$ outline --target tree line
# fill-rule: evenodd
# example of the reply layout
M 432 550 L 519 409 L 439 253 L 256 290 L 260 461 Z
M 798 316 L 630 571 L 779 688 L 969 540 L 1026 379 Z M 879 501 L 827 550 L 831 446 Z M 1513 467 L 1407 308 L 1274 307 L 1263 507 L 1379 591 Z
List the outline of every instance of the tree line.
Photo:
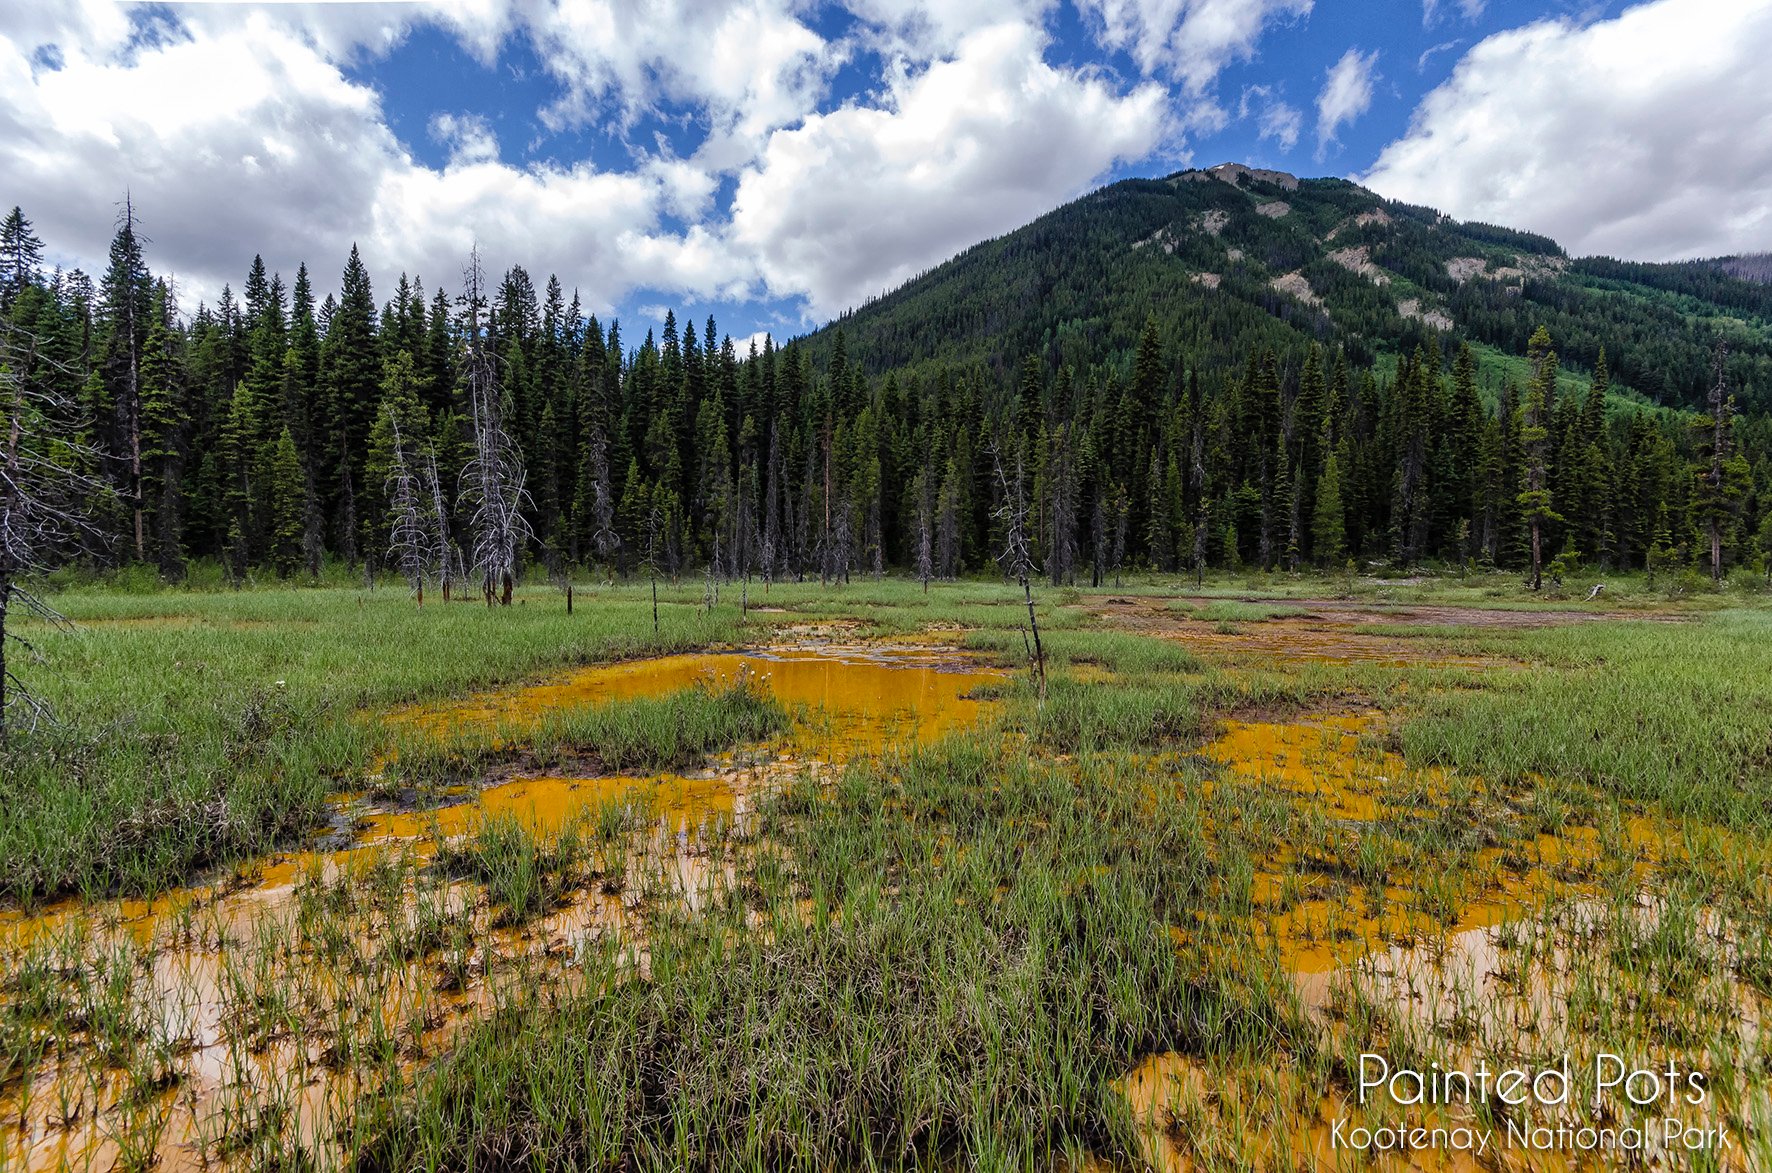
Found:
M 843 341 L 750 345 L 742 355 L 709 317 L 699 328 L 670 315 L 637 343 L 589 313 L 551 276 L 539 288 L 522 266 L 491 282 L 473 256 L 453 289 L 402 277 L 379 305 L 355 247 L 333 293 L 318 297 L 305 264 L 288 285 L 255 257 L 240 289 L 184 314 L 169 282 L 151 273 L 134 211 L 124 207 L 102 277 L 43 269 L 41 243 L 18 208 L 0 224 L 0 310 L 9 430 L 29 448 L 90 478 L 80 524 L 30 565 L 146 563 L 176 581 L 194 560 L 217 560 L 232 579 L 316 577 L 328 561 L 504 599 L 525 569 L 709 575 L 838 579 L 902 568 L 926 580 L 1005 571 L 1006 515 L 1025 521 L 1025 561 L 1055 583 L 1102 582 L 1129 569 L 1345 567 L 1349 560 L 1514 567 L 1534 582 L 1572 566 L 1726 571 L 1766 558 L 1772 543 L 1772 425 L 1737 413 L 1719 354 L 1703 414 L 1631 407 L 1610 398 L 1603 350 L 1584 393 L 1561 393 L 1555 342 L 1542 326 L 1529 339 L 1527 380 L 1483 388 L 1471 349 L 1447 338 L 1418 343 L 1384 376 L 1346 347 L 1171 348 L 1151 318 L 1128 363 L 1056 364 L 1045 350 L 960 369 L 868 371 Z

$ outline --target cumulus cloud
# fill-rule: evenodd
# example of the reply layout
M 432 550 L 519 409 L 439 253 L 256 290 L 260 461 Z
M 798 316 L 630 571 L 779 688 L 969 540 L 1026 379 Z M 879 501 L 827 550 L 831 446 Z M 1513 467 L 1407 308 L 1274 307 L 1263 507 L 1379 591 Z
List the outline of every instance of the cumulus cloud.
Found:
M 551 73 L 565 89 L 562 98 L 542 113 L 550 127 L 595 124 L 613 109 L 615 124 L 624 126 L 660 103 L 679 103 L 705 119 L 709 139 L 702 149 L 707 166 L 729 170 L 744 161 L 771 129 L 796 122 L 814 110 L 846 54 L 802 22 L 786 0 L 660 0 L 639 4 L 626 0 L 552 0 L 523 12 L 524 26 Z
M 845 7 L 864 24 L 857 39 L 884 56 L 927 60 L 951 56 L 967 36 L 983 28 L 1004 23 L 1038 25 L 1059 0 L 943 0 L 934 4 L 926 0 L 846 0 Z
M 487 120 L 479 115 L 442 112 L 433 116 L 428 127 L 432 138 L 450 148 L 450 163 L 470 163 L 497 160 L 499 153 L 498 142 Z
M 1329 144 L 1334 143 L 1339 129 L 1363 115 L 1370 107 L 1373 94 L 1373 70 L 1379 54 L 1378 49 L 1364 55 L 1356 48 L 1350 48 L 1326 72 L 1326 79 L 1317 99 L 1317 115 L 1318 159 L 1322 158 Z
M 898 73 L 882 106 L 847 105 L 772 135 L 758 162 L 743 173 L 734 201 L 731 232 L 736 243 L 757 257 L 772 293 L 805 292 L 814 311 L 830 314 L 887 288 L 981 238 L 1012 228 L 1082 190 L 1115 160 L 1143 157 L 1163 140 L 1167 116 L 1162 88 L 1149 83 L 1121 97 L 1099 78 L 1050 66 L 1041 58 L 1042 36 L 1023 24 L 1008 23 L 977 30 L 965 39 L 955 57 L 914 74 Z
M 1182 83 L 1189 92 L 1197 94 L 1204 91 L 1229 62 L 1251 58 L 1261 35 L 1271 22 L 1300 18 L 1312 10 L 1312 0 L 1077 0 L 1078 7 L 1098 23 L 1102 44 L 1128 53 L 1146 76 L 1165 76 Z
M 23 203 L 40 233 L 70 263 L 101 264 L 117 204 L 128 189 L 150 237 L 156 266 L 177 276 L 186 301 L 215 297 L 224 282 L 237 281 L 255 250 L 286 275 L 306 259 L 322 286 L 356 241 L 383 287 L 397 265 L 452 284 L 476 238 L 490 264 L 535 263 L 541 251 L 602 308 L 645 281 L 709 296 L 754 282 L 755 267 L 719 248 L 704 228 L 673 234 L 660 228 L 661 211 L 705 205 L 707 181 L 667 160 L 654 160 L 618 175 L 587 166 L 515 168 L 501 164 L 488 125 L 476 115 L 442 114 L 431 131 L 452 146 L 449 164 L 437 171 L 413 160 L 388 130 L 376 91 L 347 79 L 310 38 L 299 35 L 283 20 L 260 12 L 213 31 L 192 29 L 145 44 L 125 30 L 89 26 L 58 32 L 61 68 L 32 70 L 39 31 L 0 30 L 0 167 L 12 202 Z
M 1302 112 L 1280 96 L 1276 87 L 1265 85 L 1253 85 L 1245 88 L 1240 101 L 1238 116 L 1242 118 L 1255 117 L 1260 141 L 1275 141 L 1282 152 L 1289 152 L 1296 144 L 1302 130 Z
M 1766 248 L 1772 239 L 1772 90 L 1765 85 L 1764 63 L 1772 53 L 1772 9 L 1754 0 L 1660 0 L 1590 24 L 1548 20 L 1490 37 L 1472 48 L 1445 83 L 1421 100 L 1406 135 L 1386 148 L 1361 181 L 1389 196 L 1429 205 L 1460 217 L 1490 220 L 1548 233 L 1573 251 L 1667 260 Z
M 1251 55 L 1265 25 L 1308 12 L 1311 0 L 1082 0 L 1100 33 L 1133 52 L 1148 79 L 1125 81 L 1096 66 L 1052 65 L 1046 23 L 1060 0 L 842 0 L 848 22 L 815 20 L 811 0 L 412 0 L 396 4 L 146 5 L 104 0 L 8 0 L 0 19 L 0 198 L 23 205 L 63 262 L 101 266 L 117 205 L 128 188 L 150 235 L 155 268 L 176 274 L 187 306 L 238 279 L 254 251 L 287 276 L 305 259 L 324 290 L 356 241 L 382 290 L 401 268 L 451 286 L 475 241 L 491 270 L 516 262 L 553 267 L 601 313 L 642 289 L 706 299 L 784 297 L 819 315 L 840 309 L 982 238 L 1008 230 L 1076 195 L 1116 164 L 1159 156 L 1184 159 L 1186 138 L 1221 128 L 1230 118 L 1210 88 L 1225 63 Z M 487 109 L 430 110 L 426 131 L 447 153 L 440 167 L 415 158 L 391 130 L 377 64 L 423 24 L 443 29 L 487 66 L 517 37 L 532 48 L 558 89 L 536 118 L 549 129 L 627 142 L 629 161 L 614 171 L 583 163 L 504 163 Z M 1289 147 L 1298 137 L 1299 111 L 1273 96 L 1256 113 L 1263 137 Z M 659 118 L 692 127 L 690 146 L 627 141 L 632 127 Z M 842 96 L 830 90 L 839 70 L 863 61 L 868 72 Z

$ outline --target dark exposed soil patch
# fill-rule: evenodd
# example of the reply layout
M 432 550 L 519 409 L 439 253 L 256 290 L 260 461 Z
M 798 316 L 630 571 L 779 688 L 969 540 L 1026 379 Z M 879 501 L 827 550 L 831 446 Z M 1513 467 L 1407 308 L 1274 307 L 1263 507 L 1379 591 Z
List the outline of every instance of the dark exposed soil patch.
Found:
M 1173 604 L 1182 603 L 1202 609 L 1232 601 L 1277 607 L 1294 613 L 1287 618 L 1322 625 L 1410 625 L 1502 629 L 1532 629 L 1587 622 L 1669 618 L 1622 611 L 1596 611 L 1573 609 L 1535 610 L 1508 610 L 1461 606 L 1367 602 L 1329 599 L 1268 599 L 1252 596 L 1237 599 L 1185 596 L 1136 598 L 1110 597 L 1092 606 L 1093 613 L 1125 626 L 1168 626 L 1188 618 L 1185 612 L 1169 610 Z M 1256 623 L 1265 621 L 1253 619 L 1237 621 Z

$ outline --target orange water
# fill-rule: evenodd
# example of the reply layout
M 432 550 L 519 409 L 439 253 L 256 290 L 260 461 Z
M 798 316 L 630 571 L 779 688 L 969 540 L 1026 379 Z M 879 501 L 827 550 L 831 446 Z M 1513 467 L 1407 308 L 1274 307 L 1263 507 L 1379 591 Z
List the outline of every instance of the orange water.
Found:
M 421 868 L 442 839 L 473 832 L 488 816 L 510 813 L 544 836 L 613 798 L 638 803 L 657 820 L 640 851 L 691 899 L 705 861 L 695 849 L 696 836 L 715 819 L 742 820 L 755 791 L 788 774 L 935 738 L 978 720 L 984 703 L 968 695 L 1001 675 L 963 660 L 953 649 L 921 644 L 893 647 L 853 644 L 683 655 L 586 668 L 535 684 L 394 711 L 381 719 L 440 733 L 477 726 L 511 732 L 565 709 L 731 681 L 747 672 L 795 714 L 792 731 L 776 743 L 729 752 L 690 772 L 598 777 L 518 776 L 435 811 L 358 809 L 357 831 L 347 847 L 272 855 L 223 879 L 143 901 L 65 902 L 35 913 L 0 912 L 0 979 L 17 980 L 26 956 L 91 974 L 102 957 L 126 950 L 130 1012 L 144 1020 L 143 1034 L 172 1041 L 171 1089 L 145 1098 L 76 1036 L 0 1093 L 0 1171 L 18 1154 L 26 1168 L 109 1167 L 130 1162 L 125 1137 L 144 1135 L 160 1169 L 204 1168 L 228 1115 L 284 1086 L 287 1138 L 325 1149 L 330 1128 L 349 1115 L 356 1077 L 297 1026 L 285 1032 L 246 1029 L 255 1004 L 289 996 L 292 1018 L 379 1016 L 388 1028 L 416 1031 L 414 1059 L 433 1052 L 508 993 L 538 980 L 569 981 L 574 951 L 610 934 L 629 937 L 638 929 L 632 892 L 579 891 L 565 906 L 515 929 L 496 929 L 474 885 L 446 882 L 426 890 L 443 918 L 471 927 L 474 952 L 465 983 L 439 989 L 436 953 L 388 962 L 378 950 L 388 934 L 416 922 L 418 891 L 408 882 L 391 908 L 356 907 L 340 912 L 353 962 L 344 970 L 310 934 L 317 932 L 300 894 L 330 883 L 350 901 L 367 901 L 372 871 L 397 858 Z

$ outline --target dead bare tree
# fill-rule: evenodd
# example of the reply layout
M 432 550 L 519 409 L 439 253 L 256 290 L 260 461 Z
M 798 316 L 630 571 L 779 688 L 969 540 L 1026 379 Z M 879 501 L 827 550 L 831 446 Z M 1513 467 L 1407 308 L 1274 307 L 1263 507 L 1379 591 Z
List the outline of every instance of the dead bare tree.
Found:
M 592 503 L 590 541 L 593 557 L 611 566 L 620 555 L 621 540 L 615 525 L 615 504 L 611 488 L 607 454 L 607 439 L 600 421 L 592 429 L 586 439 L 588 474 L 591 480 Z
M 437 559 L 439 584 L 443 600 L 447 604 L 451 599 L 452 589 L 459 576 L 460 555 L 450 535 L 449 517 L 436 464 L 435 448 L 427 445 L 425 456 L 424 481 L 430 500 L 429 512 L 425 519 L 431 528 L 429 540 Z
M 652 616 L 655 638 L 660 632 L 657 585 L 659 572 L 659 552 L 661 529 L 664 523 L 662 511 L 655 501 L 649 509 L 647 516 L 647 547 L 643 565 L 649 575 L 651 590 Z
M 928 592 L 930 581 L 934 574 L 934 494 L 931 461 L 926 461 L 924 467 L 917 477 L 917 530 L 915 568 L 924 593 Z
M 437 553 L 432 530 L 424 515 L 430 503 L 407 456 L 397 419 L 390 408 L 388 414 L 393 434 L 393 450 L 386 484 L 391 520 L 389 553 L 422 608 L 424 600 L 424 584 Z
M 1074 568 L 1078 554 L 1076 536 L 1078 525 L 1078 475 L 1076 455 L 1073 449 L 1073 427 L 1068 424 L 1055 428 L 1050 435 L 1047 473 L 1049 521 L 1048 569 L 1053 587 L 1074 583 Z
M 836 503 L 836 516 L 829 529 L 829 565 L 833 578 L 843 578 L 843 586 L 849 585 L 849 566 L 854 560 L 854 529 L 849 522 L 850 509 L 848 496 L 842 496 Z
M 535 536 L 522 510 L 530 502 L 520 450 L 504 426 L 504 408 L 481 320 L 486 307 L 484 278 L 476 246 L 464 275 L 465 289 L 460 299 L 467 338 L 466 367 L 474 441 L 474 454 L 462 471 L 462 494 L 474 509 L 471 515 L 473 565 L 489 605 L 496 593 L 502 606 L 511 604 L 521 545 Z
M 68 626 L 68 620 L 23 583 L 28 576 L 49 566 L 51 559 L 80 540 L 104 540 L 103 532 L 86 519 L 89 508 L 112 492 L 100 477 L 88 471 L 96 466 L 97 452 L 79 441 L 75 404 L 32 378 L 40 365 L 53 365 L 64 375 L 72 372 L 39 356 L 36 336 L 0 320 L 0 740 L 9 732 L 12 708 L 26 713 L 31 727 L 51 715 L 45 703 L 26 688 L 7 658 L 13 644 L 29 656 L 37 650 L 7 623 L 13 610 L 35 615 L 56 626 Z
M 1021 455 L 1017 451 L 1011 476 L 994 438 L 989 445 L 1003 500 L 994 514 L 1003 524 L 1005 546 L 1000 559 L 1006 573 L 1023 588 L 1032 637 L 1034 666 L 1041 703 L 1045 700 L 1047 685 L 1043 648 L 1037 622 L 1036 608 L 1031 591 L 1031 576 L 1038 572 L 1033 562 L 1027 537 L 1028 505 L 1025 490 L 1025 476 Z

